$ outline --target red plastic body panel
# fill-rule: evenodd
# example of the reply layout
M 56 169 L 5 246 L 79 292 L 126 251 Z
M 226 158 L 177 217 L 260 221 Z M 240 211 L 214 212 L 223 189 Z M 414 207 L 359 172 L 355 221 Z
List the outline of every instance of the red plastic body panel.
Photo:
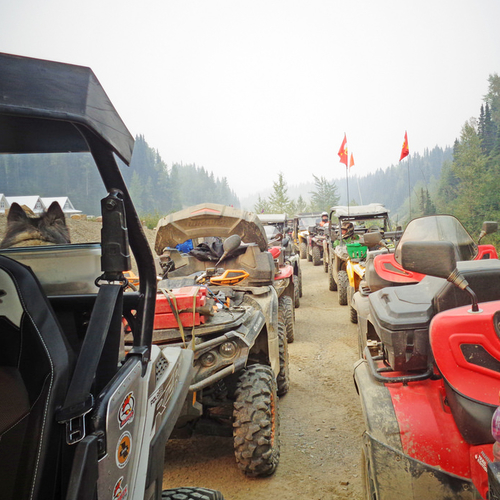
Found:
M 486 498 L 488 486 L 487 461 L 493 459 L 492 444 L 470 445 L 464 440 L 458 429 L 450 409 L 445 402 L 444 379 L 460 393 L 468 398 L 497 406 L 500 388 L 500 372 L 468 362 L 461 349 L 462 344 L 480 345 L 495 359 L 500 360 L 500 339 L 494 327 L 494 316 L 500 309 L 500 301 L 480 303 L 481 313 L 471 313 L 471 307 L 467 306 L 449 310 L 438 314 L 432 320 L 430 326 L 430 343 L 437 367 L 444 378 L 433 380 L 429 379 L 404 385 L 400 383 L 386 385 L 390 393 L 398 422 L 404 452 L 409 456 L 424 463 L 438 467 L 451 474 L 471 479 L 483 498 Z M 387 376 L 401 375 L 394 373 Z
M 484 244 L 486 245 L 478 245 L 478 255 L 475 260 L 488 259 L 498 259 L 498 255 L 496 249 L 493 245 L 489 244 Z
M 449 408 L 445 403 L 444 385 L 442 379 L 434 380 L 428 379 L 420 382 L 411 382 L 406 386 L 401 383 L 386 385 L 391 394 L 392 401 L 400 429 L 401 440 L 404 453 L 414 459 L 439 468 L 447 473 L 470 479 L 485 500 L 488 488 L 487 462 L 493 459 L 492 444 L 487 444 L 476 446 L 469 445 L 463 438 L 459 431 Z M 402 373 L 394 373 L 395 376 Z
M 280 256 L 281 252 L 281 251 L 280 247 L 275 246 L 270 248 L 269 251 L 274 259 L 276 259 Z
M 390 392 L 400 428 L 401 438 L 404 452 L 413 458 L 434 466 L 439 466 L 444 470 L 462 477 L 470 477 L 469 446 L 463 439 L 457 428 L 449 408 L 444 405 L 444 389 L 442 380 L 426 380 L 421 382 L 415 382 L 405 386 L 401 384 L 391 384 L 387 386 Z
M 424 274 L 408 271 L 401 267 L 401 265 L 396 261 L 393 253 L 383 254 L 375 256 L 373 263 L 376 273 L 383 279 L 390 282 L 401 284 L 413 284 L 422 280 L 425 276 Z
M 290 265 L 284 265 L 286 266 L 282 266 L 279 268 L 279 272 L 275 275 L 275 280 L 279 280 L 292 277 L 293 275 L 293 267 Z
M 461 348 L 461 344 L 481 345 L 495 360 L 500 360 L 500 340 L 494 328 L 493 317 L 496 312 L 500 310 L 500 301 L 479 303 L 481 313 L 470 313 L 470 305 L 443 312 L 435 316 L 431 322 L 430 329 L 430 341 L 432 350 L 435 354 L 436 365 L 449 383 L 462 394 L 470 398 L 494 405 L 499 405 L 500 373 L 482 366 L 468 362 L 465 358 Z
M 373 262 L 376 273 L 383 279 L 387 281 L 399 284 L 413 284 L 422 280 L 426 275 L 405 270 L 395 259 L 394 253 L 389 253 L 387 254 L 382 254 L 375 257 Z M 478 245 L 478 254 L 475 260 L 499 258 L 494 245 Z

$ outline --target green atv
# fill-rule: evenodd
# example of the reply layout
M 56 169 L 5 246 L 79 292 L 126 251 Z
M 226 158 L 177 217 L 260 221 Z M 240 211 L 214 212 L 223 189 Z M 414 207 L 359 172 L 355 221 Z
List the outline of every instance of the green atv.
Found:
M 338 300 L 340 305 L 349 305 L 350 309 L 351 321 L 356 323 L 355 310 L 351 304 L 353 295 L 357 290 L 362 277 L 364 267 L 363 263 L 369 249 L 374 250 L 380 246 L 384 234 L 390 230 L 389 211 L 382 204 L 373 203 L 368 205 L 351 207 L 343 206 L 336 206 L 331 209 L 329 214 L 330 224 L 329 235 L 327 239 L 329 286 L 330 291 L 338 291 Z M 373 232 L 380 234 L 378 238 L 367 238 L 370 247 L 365 243 L 363 235 Z

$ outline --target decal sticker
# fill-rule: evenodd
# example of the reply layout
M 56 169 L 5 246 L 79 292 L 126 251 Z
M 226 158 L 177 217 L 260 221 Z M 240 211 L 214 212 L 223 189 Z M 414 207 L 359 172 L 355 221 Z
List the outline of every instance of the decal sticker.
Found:
M 118 416 L 119 426 L 120 430 L 127 424 L 132 422 L 134 418 L 135 410 L 135 400 L 133 392 L 129 392 L 122 402 L 119 409 Z
M 118 480 L 114 487 L 112 500 L 127 500 L 128 496 L 128 485 L 123 486 L 122 488 L 122 483 L 124 478 L 123 476 L 118 479 Z
M 176 364 L 171 373 L 166 380 L 150 400 L 150 405 L 155 407 L 154 412 L 155 414 L 152 426 L 152 432 L 154 433 L 157 424 L 160 424 L 162 415 L 165 411 L 174 391 L 177 386 L 180 379 L 180 369 L 178 364 Z
M 126 430 L 121 436 L 116 449 L 116 463 L 119 468 L 124 468 L 127 464 L 130 457 L 132 446 L 132 438 L 130 433 Z
M 482 451 L 481 454 L 476 454 L 474 457 L 478 463 L 483 469 L 486 472 L 488 472 L 487 466 L 488 462 L 492 462 L 491 461 L 484 451 Z

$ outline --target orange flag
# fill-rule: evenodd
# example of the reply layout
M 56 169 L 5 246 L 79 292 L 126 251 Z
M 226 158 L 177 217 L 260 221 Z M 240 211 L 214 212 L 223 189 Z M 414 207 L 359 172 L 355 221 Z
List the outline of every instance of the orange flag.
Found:
M 346 136 L 344 133 L 344 138 L 343 140 L 340 148 L 338 154 L 340 158 L 340 162 L 345 164 L 347 168 L 348 164 L 348 152 Z
M 407 133 L 405 130 L 405 136 L 403 145 L 401 153 L 400 161 L 409 155 L 409 149 L 408 142 Z
M 349 168 L 350 168 L 355 165 L 354 160 L 352 152 L 351 154 L 349 164 Z

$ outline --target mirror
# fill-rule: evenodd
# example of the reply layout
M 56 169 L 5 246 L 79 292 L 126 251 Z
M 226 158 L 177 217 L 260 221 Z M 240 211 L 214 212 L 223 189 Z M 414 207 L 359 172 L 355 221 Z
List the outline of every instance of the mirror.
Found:
M 456 257 L 454 244 L 448 241 L 408 241 L 403 243 L 400 249 L 403 269 L 442 278 L 448 279 L 456 268 Z
M 240 246 L 242 241 L 240 236 L 237 234 L 233 234 L 228 237 L 223 243 L 223 250 L 224 250 L 223 254 L 217 262 L 215 267 L 228 255 L 235 250 Z
M 494 233 L 498 231 L 498 222 L 496 221 L 484 221 L 483 223 L 481 232 L 478 239 L 478 244 L 479 244 L 483 237 L 490 234 Z
M 241 244 L 241 238 L 238 234 L 234 234 L 225 239 L 224 243 L 223 241 L 223 245 L 224 253 L 226 254 L 231 252 L 238 248 Z

